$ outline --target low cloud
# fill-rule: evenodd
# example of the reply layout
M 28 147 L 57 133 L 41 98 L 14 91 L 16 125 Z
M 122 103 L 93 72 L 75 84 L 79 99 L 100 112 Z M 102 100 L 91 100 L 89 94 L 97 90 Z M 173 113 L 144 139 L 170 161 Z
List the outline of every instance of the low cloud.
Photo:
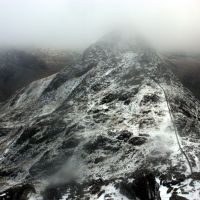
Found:
M 1 46 L 20 46 L 46 48 L 84 48 L 98 39 L 108 32 L 116 28 L 122 29 L 126 26 L 132 28 L 147 38 L 150 43 L 158 49 L 170 51 L 199 52 L 200 48 L 199 40 L 200 38 L 200 1 L 196 0 L 150 0 L 152 1 L 144 0 L 66 0 L 18 0 L 14 1 L 10 0 L 0 0 L 0 42 Z

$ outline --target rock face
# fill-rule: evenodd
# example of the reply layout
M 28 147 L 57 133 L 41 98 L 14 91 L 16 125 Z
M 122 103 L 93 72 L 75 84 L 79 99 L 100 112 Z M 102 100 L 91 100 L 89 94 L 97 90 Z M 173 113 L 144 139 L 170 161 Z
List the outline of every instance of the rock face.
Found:
M 138 199 L 143 200 L 164 199 L 165 195 L 177 195 L 186 198 L 190 195 L 197 195 L 199 181 L 192 178 L 189 164 L 193 172 L 199 173 L 200 146 L 199 111 L 200 106 L 198 100 L 186 89 L 181 84 L 169 68 L 170 64 L 165 62 L 152 50 L 134 40 L 132 43 L 122 38 L 113 39 L 108 37 L 103 39 L 85 50 L 80 61 L 71 68 L 67 68 L 56 74 L 32 83 L 20 91 L 0 107 L 0 149 L 1 153 L 0 164 L 0 182 L 2 195 L 6 196 L 5 191 L 24 185 L 32 184 L 37 194 L 29 193 L 30 198 L 50 200 L 55 199 Z M 173 114 L 174 122 L 169 112 L 169 105 Z M 175 184 L 185 183 L 181 189 Z M 196 189 L 192 190 L 188 185 L 194 184 Z M 170 193 L 164 191 L 173 186 Z M 178 130 L 178 137 L 175 133 L 174 127 Z M 189 163 L 184 155 L 183 150 L 187 156 Z M 181 143 L 182 151 L 177 143 Z
M 125 180 L 126 181 L 121 181 L 119 185 L 120 191 L 121 193 L 125 195 L 130 199 L 134 199 L 138 198 L 142 200 L 161 200 L 159 190 L 159 185 L 156 181 L 155 177 L 151 172 L 145 171 L 140 171 L 142 172 L 138 172 L 134 177 L 134 179 L 133 181 L 129 181 Z
M 7 49 L 9 50 L 1 50 L 0 53 L 0 101 L 4 101 L 10 97 L 19 89 L 27 85 L 33 81 L 50 75 L 56 73 L 61 70 L 65 66 L 74 64 L 73 55 L 66 52 L 65 59 L 64 58 L 64 52 L 60 53 L 52 52 L 39 51 L 40 55 L 36 54 L 36 52 L 17 50 L 13 50 Z

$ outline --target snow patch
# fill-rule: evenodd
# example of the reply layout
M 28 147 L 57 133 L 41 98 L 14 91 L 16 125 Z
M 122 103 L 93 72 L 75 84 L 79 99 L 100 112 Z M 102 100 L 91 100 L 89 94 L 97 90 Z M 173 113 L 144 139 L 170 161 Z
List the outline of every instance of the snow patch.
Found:
M 117 190 L 112 184 L 108 184 L 110 185 L 105 186 L 104 185 L 101 189 L 105 191 L 99 198 L 97 198 L 97 200 L 108 200 L 112 199 L 117 200 L 129 200 L 129 199 L 120 193 L 119 190 Z M 96 199 L 96 198 L 91 199 L 94 200 Z

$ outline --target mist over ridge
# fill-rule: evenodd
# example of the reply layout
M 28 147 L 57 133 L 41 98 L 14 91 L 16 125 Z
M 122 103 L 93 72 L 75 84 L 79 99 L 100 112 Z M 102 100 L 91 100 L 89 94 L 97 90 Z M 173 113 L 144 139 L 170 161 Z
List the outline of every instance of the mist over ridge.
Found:
M 110 31 L 117 28 L 123 30 L 126 26 L 131 30 L 139 32 L 156 48 L 163 51 L 179 51 L 188 53 L 193 52 L 199 52 L 200 46 L 198 42 L 200 38 L 200 30 L 199 26 L 200 18 L 200 10 L 199 1 L 193 0 L 176 0 L 172 1 L 154 0 L 149 1 L 141 0 L 127 0 L 123 1 L 117 0 L 49 0 L 18 0 L 14 1 L 0 0 L 0 22 L 1 28 L 0 39 L 1 47 L 21 47 L 79 49 L 84 49 Z

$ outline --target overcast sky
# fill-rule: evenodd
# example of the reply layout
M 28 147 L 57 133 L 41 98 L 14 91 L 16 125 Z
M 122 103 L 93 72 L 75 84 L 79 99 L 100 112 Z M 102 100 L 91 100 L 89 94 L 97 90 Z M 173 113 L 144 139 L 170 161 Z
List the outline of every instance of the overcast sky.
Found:
M 161 47 L 167 49 L 174 49 L 187 51 L 194 50 L 200 51 L 200 0 L 0 0 L 0 46 L 27 46 L 57 48 L 84 48 L 108 32 L 117 27 L 122 29 L 124 24 L 135 28 L 144 35 L 157 47 Z

